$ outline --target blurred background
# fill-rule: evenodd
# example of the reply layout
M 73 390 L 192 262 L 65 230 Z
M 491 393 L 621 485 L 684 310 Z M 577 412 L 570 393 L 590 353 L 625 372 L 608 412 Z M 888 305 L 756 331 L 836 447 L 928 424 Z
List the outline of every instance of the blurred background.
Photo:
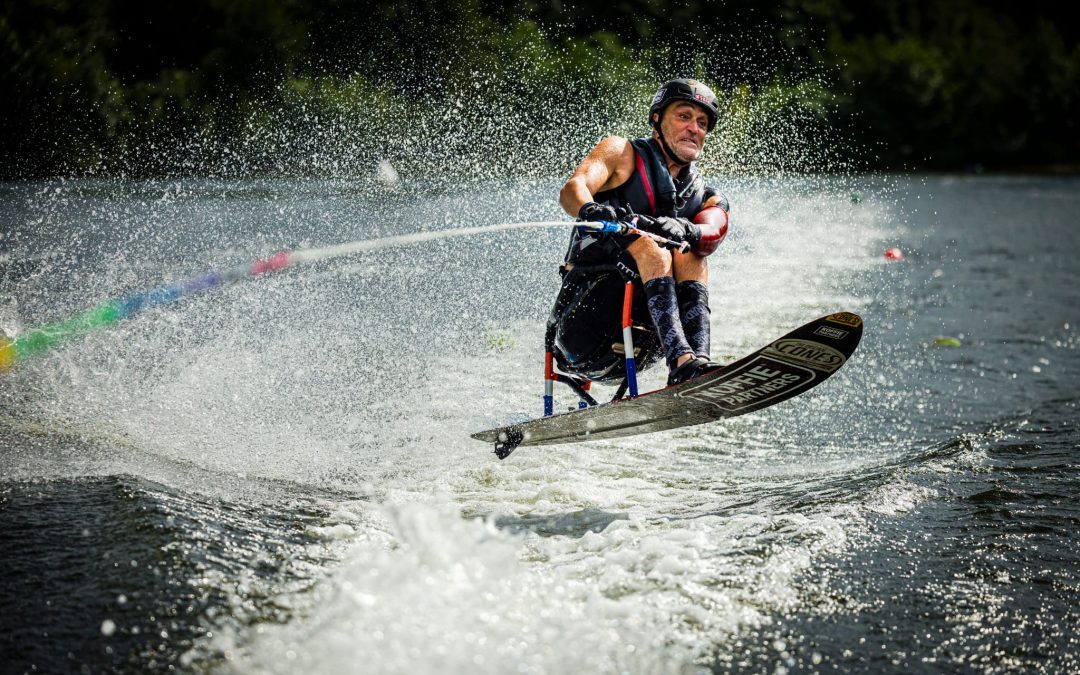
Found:
M 1080 178 L 1080 170 L 1080 51 L 1070 3 L 897 0 L 654 1 L 306 0 L 0 0 L 0 370 L 0 418 L 0 672 L 519 673 L 1079 672 L 1080 530 L 1080 338 L 1077 333 Z M 556 202 L 561 182 L 603 134 L 647 135 L 646 111 L 656 87 L 671 77 L 693 77 L 713 85 L 724 109 L 700 164 L 702 176 L 732 197 L 733 230 L 709 264 L 714 358 L 730 362 L 812 318 L 843 309 L 861 314 L 867 329 L 855 358 L 820 388 L 768 411 L 671 433 L 519 451 L 501 463 L 469 433 L 541 413 L 542 339 L 570 229 L 510 227 L 470 235 L 470 228 L 569 219 Z M 273 254 L 433 233 L 421 243 L 331 258 L 201 293 L 216 271 L 248 271 Z M 647 371 L 642 389 L 663 385 L 665 372 Z M 118 307 L 142 307 L 140 316 L 120 322 Z
M 668 77 L 693 76 L 715 85 L 728 107 L 723 135 L 777 136 L 759 128 L 762 108 L 783 112 L 784 123 L 817 129 L 828 148 L 792 158 L 737 142 L 712 157 L 713 169 L 729 173 L 766 170 L 927 170 L 1076 172 L 1080 157 L 1080 25 L 1072 20 L 1068 2 L 817 0 L 683 2 L 673 6 L 656 0 L 576 1 L 395 0 L 135 2 L 131 0 L 5 0 L 0 11 L 0 125 L 0 179 L 99 174 L 137 176 L 220 173 L 348 175 L 384 156 L 402 166 L 438 172 L 448 153 L 498 159 L 507 134 L 490 126 L 511 119 L 519 141 L 552 150 L 539 161 L 506 161 L 506 174 L 563 172 L 602 133 L 644 134 L 645 128 L 600 128 L 627 115 L 596 115 L 598 105 L 644 109 L 646 97 Z M 332 152 L 335 161 L 318 161 L 318 153 Z

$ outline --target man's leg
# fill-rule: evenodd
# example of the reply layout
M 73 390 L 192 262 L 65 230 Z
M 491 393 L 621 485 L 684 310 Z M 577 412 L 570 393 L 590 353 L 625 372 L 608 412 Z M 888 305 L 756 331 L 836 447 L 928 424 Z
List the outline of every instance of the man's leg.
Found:
M 705 257 L 690 252 L 688 253 L 674 253 L 673 264 L 673 277 L 677 281 L 676 294 L 679 305 L 680 320 L 684 335 L 693 352 L 689 358 L 685 358 L 668 376 L 668 386 L 678 384 L 721 368 L 721 364 L 713 362 L 709 359 L 710 343 L 710 317 L 707 287 L 708 269 Z
M 706 257 L 691 253 L 678 253 L 674 253 L 674 277 L 676 281 L 676 292 L 681 320 L 685 336 L 696 357 L 709 359 L 711 351 L 710 347 L 711 335 L 709 298 L 707 289 L 708 271 Z
M 658 332 L 664 351 L 669 370 L 674 370 L 694 357 L 694 350 L 687 341 L 679 313 L 679 307 L 672 267 L 672 257 L 669 252 L 661 248 L 649 237 L 640 237 L 626 248 L 634 260 L 642 279 L 650 315 Z

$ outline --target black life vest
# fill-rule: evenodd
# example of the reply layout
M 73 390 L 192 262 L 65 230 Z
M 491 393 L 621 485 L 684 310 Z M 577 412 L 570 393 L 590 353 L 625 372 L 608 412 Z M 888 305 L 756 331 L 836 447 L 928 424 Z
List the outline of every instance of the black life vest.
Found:
M 595 194 L 596 202 L 608 204 L 616 208 L 627 208 L 634 213 L 644 215 L 693 218 L 701 209 L 702 204 L 706 197 L 706 188 L 693 163 L 687 166 L 674 179 L 669 171 L 659 144 L 655 138 L 639 138 L 630 141 L 635 153 L 635 169 L 626 182 L 614 188 Z M 566 257 L 566 263 L 598 263 L 607 260 L 613 262 L 619 257 L 623 247 L 607 240 L 600 246 L 601 240 L 590 235 L 582 236 L 575 228 Z
M 693 218 L 701 209 L 705 191 L 705 185 L 697 173 L 693 162 L 684 168 L 677 177 L 672 177 L 658 142 L 654 137 L 630 140 L 635 152 L 635 170 L 626 182 L 619 186 L 595 195 L 597 201 L 609 204 L 617 208 L 629 206 L 632 212 L 645 215 Z

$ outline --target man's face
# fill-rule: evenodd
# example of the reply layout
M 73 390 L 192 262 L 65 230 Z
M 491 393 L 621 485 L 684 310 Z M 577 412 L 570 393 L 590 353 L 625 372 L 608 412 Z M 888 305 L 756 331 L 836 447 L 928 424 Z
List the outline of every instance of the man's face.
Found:
M 709 117 L 701 106 L 688 102 L 675 102 L 664 111 L 661 122 L 661 132 L 668 145 L 682 162 L 688 162 L 696 160 L 700 155 L 703 149 L 708 128 Z

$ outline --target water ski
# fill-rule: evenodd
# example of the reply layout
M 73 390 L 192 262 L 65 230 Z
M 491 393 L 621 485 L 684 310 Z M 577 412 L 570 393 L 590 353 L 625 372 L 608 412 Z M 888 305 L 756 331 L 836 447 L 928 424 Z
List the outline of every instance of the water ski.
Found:
M 840 312 L 817 319 L 783 336 L 761 349 L 718 370 L 677 385 L 564 413 L 546 416 L 523 423 L 477 432 L 472 438 L 495 444 L 495 453 L 501 460 L 520 446 L 533 446 L 589 440 L 610 439 L 684 427 L 736 416 L 766 408 L 805 392 L 825 380 L 845 363 L 860 343 L 863 322 L 857 314 Z

